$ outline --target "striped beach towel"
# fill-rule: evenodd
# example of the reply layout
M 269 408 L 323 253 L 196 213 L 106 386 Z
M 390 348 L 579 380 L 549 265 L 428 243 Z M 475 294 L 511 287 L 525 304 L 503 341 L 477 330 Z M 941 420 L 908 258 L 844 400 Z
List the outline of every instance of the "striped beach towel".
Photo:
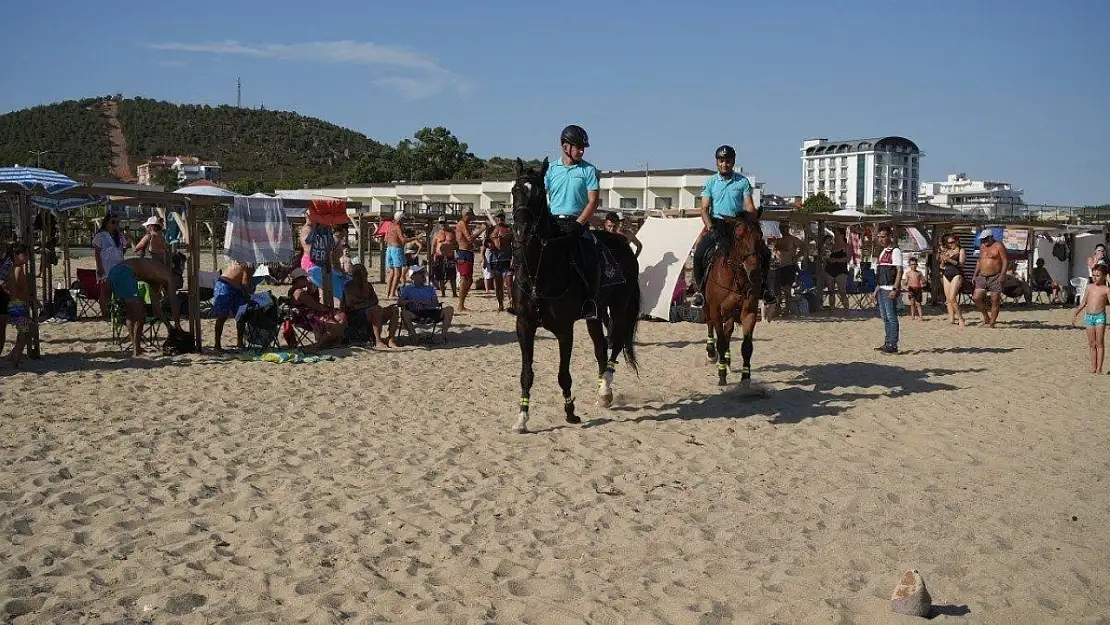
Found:
M 226 256 L 231 260 L 254 265 L 265 263 L 291 263 L 293 254 L 293 238 L 291 226 L 286 217 L 281 198 L 236 197 L 230 209 L 224 243 Z

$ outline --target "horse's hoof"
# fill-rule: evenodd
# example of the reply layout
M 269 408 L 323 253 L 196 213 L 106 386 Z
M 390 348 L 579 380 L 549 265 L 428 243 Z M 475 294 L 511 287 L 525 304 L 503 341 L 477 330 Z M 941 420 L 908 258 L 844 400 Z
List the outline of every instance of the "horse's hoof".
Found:
M 719 379 L 717 385 L 720 387 L 726 386 L 727 385 L 727 381 L 724 379 Z
M 527 427 L 522 425 L 517 425 L 513 427 L 513 433 L 522 434 L 528 433 Z
M 613 395 L 611 394 L 599 396 L 599 405 L 604 408 L 608 408 L 612 406 L 613 400 Z
M 567 415 L 566 419 L 567 423 L 574 424 L 580 424 L 582 419 L 576 415 Z
M 708 347 L 706 351 L 707 357 L 711 363 L 717 361 L 717 353 L 715 347 Z

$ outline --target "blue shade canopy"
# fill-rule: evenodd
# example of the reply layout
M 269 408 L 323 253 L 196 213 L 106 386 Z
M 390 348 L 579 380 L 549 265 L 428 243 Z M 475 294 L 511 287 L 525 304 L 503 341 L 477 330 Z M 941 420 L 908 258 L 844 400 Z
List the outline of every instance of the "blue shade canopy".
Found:
M 81 183 L 55 171 L 40 168 L 22 167 L 5 167 L 0 169 L 0 186 L 10 187 L 17 186 L 28 192 L 44 192 L 48 194 L 54 194 L 66 191 L 81 186 Z

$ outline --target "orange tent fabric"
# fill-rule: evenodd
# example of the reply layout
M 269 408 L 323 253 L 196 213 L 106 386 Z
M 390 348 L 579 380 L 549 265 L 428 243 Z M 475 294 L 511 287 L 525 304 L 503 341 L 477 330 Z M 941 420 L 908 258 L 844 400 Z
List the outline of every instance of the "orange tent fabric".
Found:
M 331 226 L 347 224 L 348 220 L 346 209 L 346 202 L 342 200 L 315 199 L 310 202 L 307 218 L 310 222 Z

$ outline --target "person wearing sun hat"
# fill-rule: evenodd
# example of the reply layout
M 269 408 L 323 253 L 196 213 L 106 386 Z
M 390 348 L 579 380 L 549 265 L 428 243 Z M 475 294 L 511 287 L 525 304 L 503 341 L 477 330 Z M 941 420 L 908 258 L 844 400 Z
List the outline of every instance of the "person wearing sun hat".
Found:
M 159 218 L 152 216 L 142 224 L 146 232 L 140 240 L 134 247 L 135 252 L 141 257 L 145 257 L 148 253 L 152 259 L 162 262 L 170 267 L 170 250 L 163 233 L 163 227 Z

